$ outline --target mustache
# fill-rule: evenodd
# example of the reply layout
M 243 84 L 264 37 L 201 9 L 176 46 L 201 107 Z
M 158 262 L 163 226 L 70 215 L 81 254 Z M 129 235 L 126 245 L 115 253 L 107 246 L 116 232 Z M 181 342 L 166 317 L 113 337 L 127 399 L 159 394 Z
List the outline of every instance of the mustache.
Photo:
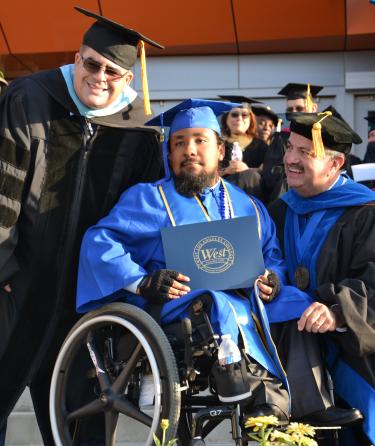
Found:
M 285 166 L 289 169 L 295 169 L 303 171 L 304 169 L 302 165 L 298 164 L 288 164 Z
M 203 165 L 203 163 L 198 160 L 190 158 L 183 160 L 180 165 L 181 167 L 191 164 L 196 164 Z

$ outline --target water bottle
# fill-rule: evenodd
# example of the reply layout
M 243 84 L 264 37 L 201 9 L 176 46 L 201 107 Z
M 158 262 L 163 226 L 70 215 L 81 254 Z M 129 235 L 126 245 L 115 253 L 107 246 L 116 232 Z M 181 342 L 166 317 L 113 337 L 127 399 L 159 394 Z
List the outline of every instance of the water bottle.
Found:
M 236 161 L 242 161 L 243 155 L 243 153 L 240 145 L 237 141 L 233 143 L 231 153 L 231 160 Z
M 220 365 L 226 365 L 238 362 L 241 360 L 241 354 L 239 349 L 237 345 L 231 338 L 231 334 L 225 334 L 221 336 L 222 340 L 218 350 L 218 359 Z

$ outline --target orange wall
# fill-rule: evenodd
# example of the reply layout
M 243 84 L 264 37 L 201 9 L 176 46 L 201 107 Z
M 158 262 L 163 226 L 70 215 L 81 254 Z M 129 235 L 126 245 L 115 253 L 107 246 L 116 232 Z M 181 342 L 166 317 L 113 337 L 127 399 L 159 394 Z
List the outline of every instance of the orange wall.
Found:
M 52 67 L 72 60 L 73 52 L 79 47 L 82 34 L 93 21 L 73 10 L 73 6 L 78 3 L 83 7 L 99 13 L 99 3 L 102 10 L 102 14 L 139 31 L 166 46 L 165 52 L 150 47 L 147 52 L 152 55 L 181 55 L 236 54 L 324 51 L 337 51 L 367 49 L 375 49 L 375 7 L 366 0 L 191 0 L 184 2 L 177 0 L 147 0 L 130 2 L 122 0 L 67 0 L 59 1 L 43 0 L 25 1 L 3 0 L 0 13 L 0 68 L 4 69 L 8 76 L 15 77 L 25 72 Z

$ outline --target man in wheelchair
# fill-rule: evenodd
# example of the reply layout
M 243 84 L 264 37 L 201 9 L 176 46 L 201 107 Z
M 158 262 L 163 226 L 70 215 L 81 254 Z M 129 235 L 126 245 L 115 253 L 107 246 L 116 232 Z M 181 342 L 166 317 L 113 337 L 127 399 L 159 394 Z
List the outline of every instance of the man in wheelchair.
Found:
M 283 302 L 292 299 L 293 304 L 286 307 L 290 318 L 297 318 L 311 302 L 308 296 L 294 287 L 285 286 L 285 269 L 275 234 L 275 227 L 262 203 L 220 178 L 218 172 L 219 164 L 225 153 L 216 116 L 231 109 L 235 104 L 196 100 L 187 100 L 148 123 L 170 127 L 166 168 L 166 179 L 154 184 L 139 184 L 125 191 L 111 213 L 86 232 L 81 249 L 77 302 L 77 311 L 82 312 L 91 311 L 111 302 L 122 301 L 141 307 L 158 319 L 170 337 L 179 337 L 171 332 L 171 326 L 187 317 L 193 322 L 193 333 L 201 332 L 203 350 L 211 359 L 208 371 L 211 377 L 210 382 L 222 402 L 231 404 L 240 403 L 245 415 L 253 417 L 267 415 L 276 415 L 281 425 L 289 422 L 290 406 L 287 380 L 270 335 L 268 322 L 261 299 L 266 302 Z M 160 231 L 161 227 L 240 217 L 256 215 L 266 271 L 258 280 L 256 289 L 230 291 L 190 290 L 188 277 L 181 272 L 166 269 Z M 241 360 L 230 367 L 221 365 L 217 360 L 217 335 L 230 334 L 242 352 Z M 324 411 L 332 406 L 322 380 L 322 388 L 316 391 L 319 396 L 308 409 L 311 413 Z M 191 352 L 185 352 L 185 363 L 188 367 L 186 382 L 193 381 L 199 371 L 193 365 Z M 349 417 L 343 418 L 340 410 L 336 419 L 331 416 L 330 421 L 338 423 L 351 417 L 348 409 Z M 185 328 L 185 338 L 191 338 L 190 328 Z M 316 368 L 316 373 L 323 373 L 320 363 Z M 275 311 L 279 311 L 280 306 L 275 305 Z

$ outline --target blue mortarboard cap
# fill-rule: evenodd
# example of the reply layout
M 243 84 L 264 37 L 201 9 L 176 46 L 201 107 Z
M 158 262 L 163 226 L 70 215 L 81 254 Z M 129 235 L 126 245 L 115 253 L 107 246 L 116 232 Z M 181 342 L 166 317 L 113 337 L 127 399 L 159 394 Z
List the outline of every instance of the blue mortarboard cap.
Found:
M 170 135 L 179 130 L 190 128 L 202 128 L 211 129 L 221 135 L 221 129 L 217 117 L 223 113 L 231 110 L 232 108 L 241 106 L 241 104 L 200 99 L 188 99 L 148 121 L 145 124 L 151 126 L 170 127 Z M 164 163 L 167 179 L 169 176 L 169 171 L 166 140 L 163 144 L 163 151 Z
M 200 99 L 188 99 L 159 115 L 146 123 L 145 125 L 165 127 L 170 127 L 170 134 L 182 129 L 189 128 L 209 128 L 221 134 L 220 126 L 216 117 L 228 111 L 235 107 L 239 107 L 241 104 L 234 103 L 215 101 Z

